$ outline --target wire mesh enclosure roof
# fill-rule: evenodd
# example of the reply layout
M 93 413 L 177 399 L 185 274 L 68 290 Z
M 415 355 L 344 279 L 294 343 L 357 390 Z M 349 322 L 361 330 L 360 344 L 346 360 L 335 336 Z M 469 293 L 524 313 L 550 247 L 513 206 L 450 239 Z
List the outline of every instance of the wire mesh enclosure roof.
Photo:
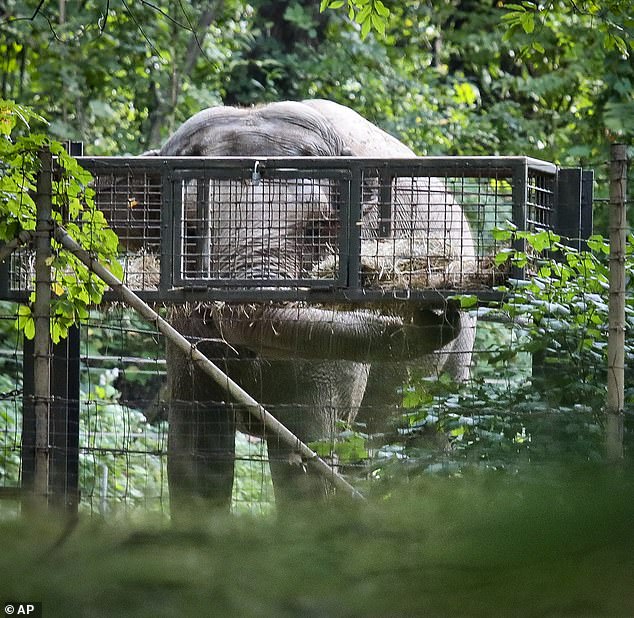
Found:
M 120 237 L 128 285 L 150 300 L 177 301 L 209 298 L 210 291 L 219 300 L 253 301 L 264 300 L 365 301 L 411 298 L 435 303 L 452 293 L 467 291 L 485 298 L 510 275 L 506 267 L 496 267 L 493 257 L 509 243 L 496 240 L 492 230 L 510 223 L 518 229 L 556 229 L 558 168 L 550 163 L 525 157 L 431 157 L 406 159 L 316 158 L 99 157 L 79 160 L 93 174 L 96 203 Z M 10 270 L 10 290 L 23 290 L 30 270 L 27 253 L 15 253 Z

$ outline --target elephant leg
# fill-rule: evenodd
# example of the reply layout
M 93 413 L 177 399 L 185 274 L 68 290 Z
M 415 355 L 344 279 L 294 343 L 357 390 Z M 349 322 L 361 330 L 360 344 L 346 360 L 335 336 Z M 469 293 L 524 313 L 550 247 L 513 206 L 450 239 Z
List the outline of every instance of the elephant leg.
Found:
M 333 442 L 336 434 L 336 420 L 354 418 L 361 402 L 368 376 L 369 366 L 361 363 L 341 361 L 273 361 L 261 363 L 259 386 L 261 399 L 267 409 L 303 442 L 308 443 L 318 441 Z M 331 483 L 301 461 L 292 447 L 283 443 L 275 435 L 267 435 L 267 441 L 270 466 L 277 504 L 283 506 L 298 500 L 323 498 L 331 492 Z M 258 393 L 252 392 L 257 399 Z
M 236 420 L 234 407 L 226 402 L 226 393 L 207 375 L 194 367 L 187 357 L 168 341 L 166 353 L 170 396 L 168 447 L 168 477 L 172 518 L 185 517 L 200 506 L 211 506 L 229 508 L 231 501 L 234 469 Z M 223 351 L 203 344 L 198 347 L 211 359 L 221 363 Z
M 267 441 L 267 445 L 270 469 L 274 487 L 276 505 L 282 509 L 299 501 L 316 500 L 324 499 L 331 491 L 330 485 L 324 477 L 311 471 L 292 450 L 289 446 L 282 444 L 277 438 L 271 437 Z
M 462 313 L 460 317 L 460 331 L 458 335 L 447 347 L 447 353 L 446 360 L 441 370 L 448 374 L 457 382 L 464 382 L 469 379 L 476 334 L 477 319 L 475 314 L 466 313 Z
M 397 422 L 402 411 L 402 388 L 407 379 L 410 363 L 379 362 L 372 363 L 362 404 L 356 421 L 365 426 L 363 430 L 371 436 L 378 436 L 394 431 L 394 423 Z
M 233 409 L 223 403 L 172 400 L 169 410 L 168 464 L 168 477 L 172 516 L 176 519 L 189 516 L 198 508 L 210 506 L 228 508 L 231 502 L 234 468 L 235 446 L 235 422 Z

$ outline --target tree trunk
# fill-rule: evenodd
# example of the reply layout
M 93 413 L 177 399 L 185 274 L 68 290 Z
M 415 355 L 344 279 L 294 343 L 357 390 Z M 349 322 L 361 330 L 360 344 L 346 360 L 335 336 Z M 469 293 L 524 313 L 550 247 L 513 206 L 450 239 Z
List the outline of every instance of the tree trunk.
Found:
M 198 59 L 203 52 L 202 47 L 210 25 L 220 6 L 220 2 L 212 8 L 208 8 L 202 12 L 191 36 L 183 63 L 180 67 L 175 62 L 169 83 L 165 89 L 169 96 L 161 98 L 159 87 L 155 88 L 155 95 L 158 101 L 155 109 L 151 114 L 151 124 L 146 142 L 146 149 L 159 144 L 161 140 L 161 130 L 171 116 L 178 102 L 183 80 L 191 73 Z

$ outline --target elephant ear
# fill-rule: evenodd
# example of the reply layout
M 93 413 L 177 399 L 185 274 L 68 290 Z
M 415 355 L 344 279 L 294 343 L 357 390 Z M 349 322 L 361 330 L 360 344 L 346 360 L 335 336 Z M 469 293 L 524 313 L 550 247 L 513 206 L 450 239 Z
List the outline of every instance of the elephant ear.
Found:
M 167 141 L 159 151 L 159 155 L 170 156 L 337 156 L 348 152 L 340 134 L 318 110 L 298 102 L 280 102 L 254 108 L 216 107 L 201 111 L 185 122 Z

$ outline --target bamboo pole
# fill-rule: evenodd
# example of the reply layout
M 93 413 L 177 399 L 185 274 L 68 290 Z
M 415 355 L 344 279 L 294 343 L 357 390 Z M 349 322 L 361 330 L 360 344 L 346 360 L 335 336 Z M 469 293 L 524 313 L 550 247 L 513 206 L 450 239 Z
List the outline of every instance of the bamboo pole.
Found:
M 49 148 L 44 148 L 39 152 L 40 168 L 37 178 L 36 198 L 35 263 L 35 298 L 32 313 L 35 324 L 35 334 L 33 346 L 34 354 L 33 366 L 34 374 L 35 454 L 34 493 L 37 502 L 42 501 L 44 506 L 48 503 L 50 454 L 49 441 L 49 429 L 51 400 L 50 367 L 51 358 L 50 349 L 50 316 L 51 282 L 50 264 L 52 228 L 52 156 Z
M 624 356 L 625 334 L 625 285 L 626 275 L 625 266 L 626 244 L 626 197 L 627 155 L 626 146 L 622 144 L 613 144 L 611 148 L 610 176 L 609 237 L 610 242 L 609 273 L 608 357 L 606 417 L 606 453 L 609 461 L 620 461 L 623 457 L 624 374 L 625 360 Z
M 319 473 L 330 480 L 334 486 L 355 498 L 364 498 L 362 494 L 351 485 L 335 470 L 272 415 L 233 380 L 213 363 L 165 320 L 116 277 L 69 236 L 61 226 L 55 226 L 55 239 L 71 252 L 93 272 L 109 285 L 122 301 L 128 304 L 150 322 L 153 322 L 161 333 L 190 357 L 192 361 L 218 384 L 236 401 L 245 405 L 250 413 L 263 423 L 268 432 L 276 435 L 286 444 L 300 454 L 303 459 Z

